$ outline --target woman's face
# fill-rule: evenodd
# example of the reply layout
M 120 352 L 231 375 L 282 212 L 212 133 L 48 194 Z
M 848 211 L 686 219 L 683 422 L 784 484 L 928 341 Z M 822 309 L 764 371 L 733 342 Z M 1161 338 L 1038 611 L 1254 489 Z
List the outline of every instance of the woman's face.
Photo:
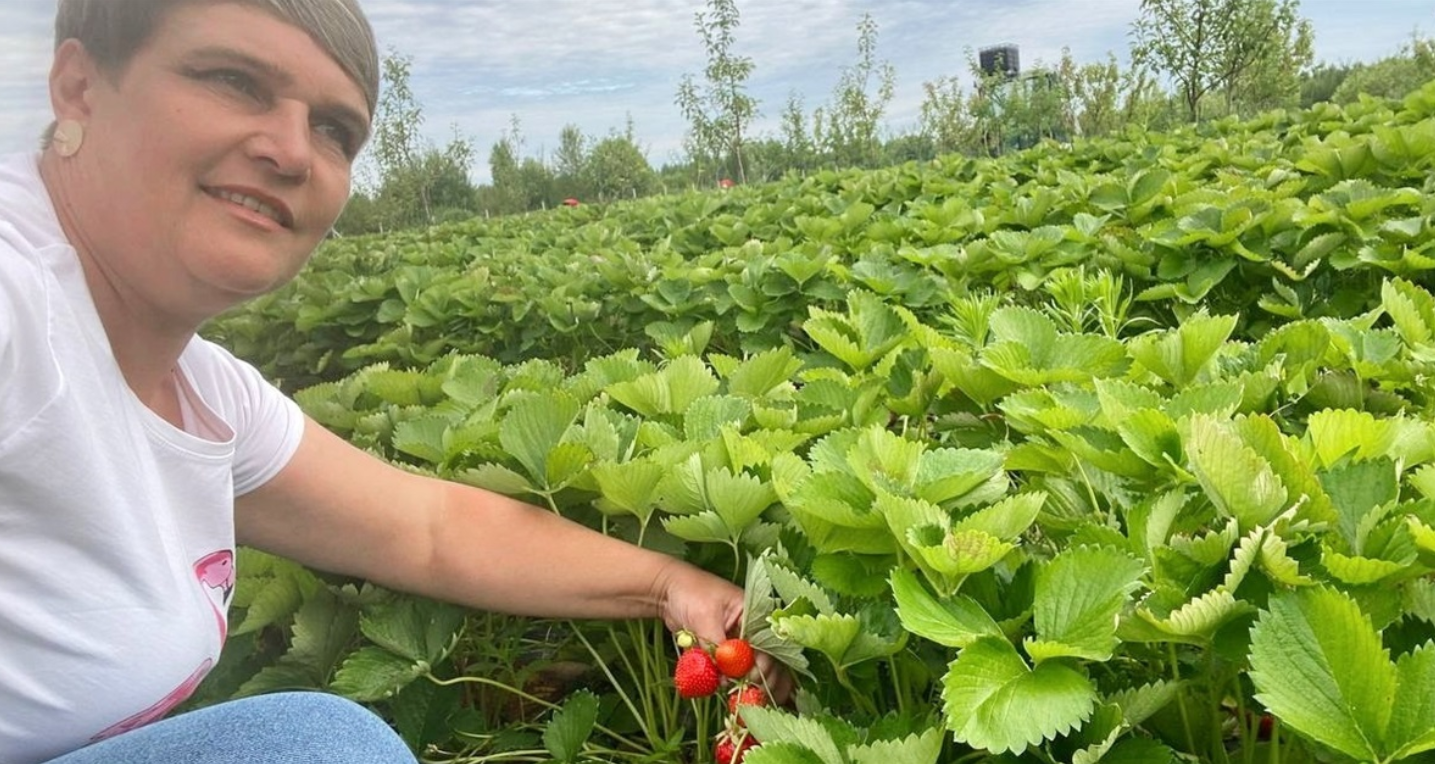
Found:
M 370 117 L 362 90 L 307 33 L 257 8 L 234 3 L 180 5 L 168 15 L 123 71 L 80 87 L 85 137 L 67 192 L 75 208 L 70 227 L 79 229 L 76 244 L 126 299 L 143 298 L 162 311 L 196 316 L 216 313 L 243 299 L 273 290 L 294 276 L 330 228 L 348 198 L 353 157 L 366 138 Z

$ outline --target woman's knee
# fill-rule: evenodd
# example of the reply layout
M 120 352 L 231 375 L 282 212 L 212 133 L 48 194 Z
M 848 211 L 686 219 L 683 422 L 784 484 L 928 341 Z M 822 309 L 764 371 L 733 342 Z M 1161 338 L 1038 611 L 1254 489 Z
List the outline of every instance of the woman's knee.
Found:
M 371 762 L 413 762 L 413 756 L 399 737 L 381 718 L 360 704 L 335 695 L 318 692 L 285 692 L 253 697 L 231 702 L 237 707 L 244 706 L 241 726 L 251 736 L 256 729 L 269 729 L 276 737 L 270 744 L 279 747 L 292 746 L 294 755 L 305 754 L 318 745 L 318 751 L 334 756 L 333 761 Z M 315 762 L 332 760 L 325 758 L 313 758 Z
M 54 764 L 170 764 L 181 761 L 190 764 L 414 764 L 416 759 L 403 741 L 381 718 L 359 704 L 337 696 L 318 692 L 284 692 L 233 700 L 175 716 L 106 740 L 57 759 Z

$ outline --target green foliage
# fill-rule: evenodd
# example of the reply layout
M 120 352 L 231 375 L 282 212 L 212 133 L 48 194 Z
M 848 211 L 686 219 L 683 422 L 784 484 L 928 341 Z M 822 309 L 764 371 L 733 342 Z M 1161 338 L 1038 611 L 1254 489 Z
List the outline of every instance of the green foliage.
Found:
M 755 68 L 751 57 L 737 55 L 733 50 L 740 21 L 740 12 L 733 0 L 708 0 L 706 12 L 700 11 L 695 14 L 694 23 L 704 43 L 706 58 L 702 87 L 691 75 L 684 75 L 675 97 L 676 104 L 690 126 L 687 141 L 689 154 L 718 177 L 734 177 L 739 182 L 747 181 L 743 149 L 749 127 L 758 115 L 758 102 L 747 93 L 747 82 Z
M 858 58 L 855 64 L 842 70 L 834 90 L 831 103 L 813 115 L 814 143 L 819 151 L 827 155 L 834 167 L 872 167 L 878 164 L 880 122 L 895 90 L 895 69 L 889 62 L 876 60 L 878 25 L 869 13 L 864 15 L 858 24 Z
M 1328 96 L 1328 100 L 1342 105 L 1358 101 L 1362 96 L 1399 99 L 1435 78 L 1435 39 L 1416 36 L 1398 53 L 1367 64 L 1352 66 L 1346 75 Z
M 607 533 L 685 558 L 746 586 L 744 633 L 800 680 L 794 709 L 742 712 L 761 742 L 750 762 L 1422 761 L 1435 746 L 1432 648 L 1435 637 L 1435 390 L 1426 371 L 1435 352 L 1428 193 L 1435 90 L 1394 105 L 1368 102 L 1160 136 L 1109 138 L 979 162 L 959 159 L 872 173 L 823 173 L 766 187 L 674 198 L 333 245 L 295 290 L 304 301 L 271 303 L 221 325 L 232 337 L 305 339 L 271 356 L 292 381 L 323 372 L 329 379 L 295 395 L 308 413 L 357 444 L 405 467 L 519 496 Z M 703 760 L 723 714 L 714 704 L 679 705 L 665 683 L 671 654 L 660 628 L 498 621 L 244 555 L 234 639 L 207 698 L 287 687 L 322 687 L 373 703 L 416 745 L 445 760 Z M 589 692 L 535 700 L 523 682 L 533 671 L 581 663 Z
M 467 140 L 457 136 L 441 150 L 426 144 L 420 136 L 424 115 L 408 85 L 413 60 L 394 54 L 384 56 L 382 93 L 375 116 L 371 151 L 377 177 L 356 195 L 335 226 L 341 234 L 350 235 L 396 230 L 434 223 L 444 219 L 467 217 L 473 208 L 474 189 L 467 176 L 474 149 Z
M 1219 92 L 1225 95 L 1227 113 L 1237 112 L 1242 104 L 1257 109 L 1296 104 L 1299 94 L 1298 74 L 1311 63 L 1312 34 L 1309 22 L 1297 16 L 1298 0 L 1142 0 L 1140 14 L 1132 26 L 1132 54 L 1136 62 L 1153 67 L 1175 81 L 1191 122 L 1200 120 L 1202 100 L 1209 94 Z

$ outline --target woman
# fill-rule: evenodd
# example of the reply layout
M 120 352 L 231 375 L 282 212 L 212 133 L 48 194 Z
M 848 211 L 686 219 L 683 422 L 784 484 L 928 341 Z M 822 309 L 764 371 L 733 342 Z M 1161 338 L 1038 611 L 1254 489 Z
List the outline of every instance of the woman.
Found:
M 412 762 L 412 757 L 385 726 L 356 705 L 320 694 L 283 694 L 228 703 L 158 721 L 191 693 L 220 655 L 234 578 L 233 546 L 243 543 L 322 569 L 477 608 L 521 614 L 586 618 L 658 618 L 718 641 L 740 618 L 741 590 L 682 561 L 622 543 L 533 507 L 470 487 L 417 476 L 386 465 L 317 426 L 248 366 L 195 335 L 204 320 L 293 278 L 348 200 L 352 164 L 367 135 L 376 99 L 378 63 L 371 31 L 353 0 L 60 0 L 50 89 L 55 118 L 43 151 L 0 160 L 0 764 L 111 762 Z

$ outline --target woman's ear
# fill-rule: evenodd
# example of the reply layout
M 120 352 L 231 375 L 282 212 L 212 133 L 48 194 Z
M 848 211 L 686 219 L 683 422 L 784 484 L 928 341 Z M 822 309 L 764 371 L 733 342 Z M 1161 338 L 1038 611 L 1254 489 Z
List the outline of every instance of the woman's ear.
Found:
M 56 48 L 49 79 L 51 104 L 56 120 L 74 120 L 85 122 L 89 118 L 91 90 L 98 84 L 100 73 L 94 60 L 81 42 L 75 39 L 67 39 Z

